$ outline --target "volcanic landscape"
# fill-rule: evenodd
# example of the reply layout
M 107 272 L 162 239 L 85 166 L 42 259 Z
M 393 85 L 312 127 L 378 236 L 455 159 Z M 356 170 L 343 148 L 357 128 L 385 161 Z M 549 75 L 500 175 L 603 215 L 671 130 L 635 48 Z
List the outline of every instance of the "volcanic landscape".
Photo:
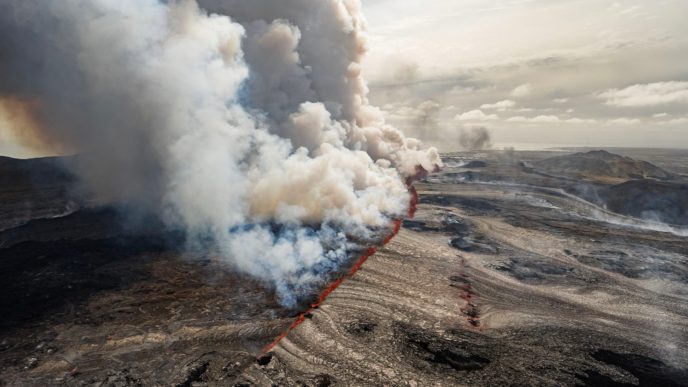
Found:
M 322 301 L 292 309 L 281 307 L 268 285 L 231 271 L 211 252 L 175 245 L 175 234 L 159 232 L 162 226 L 152 219 L 123 222 L 117 207 L 76 191 L 73 177 L 62 168 L 73 159 L 0 160 L 0 282 L 0 386 L 197 386 L 348 385 L 433 386 L 456 385 L 688 385 L 688 220 L 686 216 L 687 152 L 640 150 L 592 151 L 572 149 L 542 152 L 486 151 L 445 154 L 445 168 L 415 184 L 420 199 L 414 219 L 406 219 L 397 237 L 369 257 L 357 272 L 355 256 L 341 283 Z

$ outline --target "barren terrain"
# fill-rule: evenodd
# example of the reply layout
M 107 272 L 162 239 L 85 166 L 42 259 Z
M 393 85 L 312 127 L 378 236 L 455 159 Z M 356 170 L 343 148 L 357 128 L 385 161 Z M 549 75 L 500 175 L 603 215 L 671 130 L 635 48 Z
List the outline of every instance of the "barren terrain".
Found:
M 210 254 L 169 247 L 174 236 L 155 233 L 153 224 L 136 233 L 120 231 L 117 212 L 91 203 L 60 217 L 16 220 L 5 219 L 6 229 L 0 233 L 0 274 L 3 287 L 0 297 L 0 385 L 16 386 L 255 385 L 353 385 L 437 386 L 454 385 L 688 385 L 688 229 L 610 211 L 586 197 L 580 188 L 602 184 L 553 175 L 531 167 L 550 153 L 473 152 L 445 156 L 446 169 L 416 184 L 421 199 L 415 219 L 405 221 L 399 235 L 370 259 L 267 353 L 265 347 L 291 326 L 297 312 L 282 310 L 262 284 L 232 273 Z M 675 170 L 660 153 L 661 167 L 682 180 L 681 162 Z

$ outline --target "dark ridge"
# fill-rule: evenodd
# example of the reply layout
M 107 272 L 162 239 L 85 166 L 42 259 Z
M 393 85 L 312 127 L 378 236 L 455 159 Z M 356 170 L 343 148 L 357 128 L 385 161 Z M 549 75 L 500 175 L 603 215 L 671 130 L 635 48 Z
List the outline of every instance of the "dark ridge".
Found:
M 17 188 L 29 186 L 34 187 L 48 186 L 58 184 L 71 183 L 75 181 L 75 177 L 69 170 L 76 162 L 76 156 L 64 157 L 51 157 L 28 159 L 17 159 L 0 156 L 0 187 L 7 187 L 3 191 L 11 187 Z
M 602 150 L 597 150 L 584 153 L 577 153 L 570 155 L 558 156 L 534 162 L 536 168 L 544 170 L 550 173 L 563 175 L 569 177 L 599 179 L 644 179 L 649 178 L 663 180 L 669 180 L 674 177 L 668 172 L 648 162 L 635 160 L 631 158 L 618 155 Z

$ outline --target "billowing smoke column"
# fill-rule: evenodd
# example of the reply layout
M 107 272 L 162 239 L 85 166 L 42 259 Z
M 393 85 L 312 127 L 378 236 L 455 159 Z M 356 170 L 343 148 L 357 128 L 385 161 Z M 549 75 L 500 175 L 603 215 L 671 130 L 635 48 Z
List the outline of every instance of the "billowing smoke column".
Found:
M 239 270 L 273 283 L 284 305 L 292 305 L 338 270 L 357 246 L 383 237 L 408 210 L 410 197 L 404 181 L 421 170 L 431 170 L 442 164 L 435 149 L 422 150 L 420 143 L 386 124 L 379 110 L 368 104 L 366 84 L 361 76 L 360 62 L 365 50 L 365 22 L 360 13 L 360 0 L 230 0 L 224 1 L 104 0 L 0 0 L 0 98 L 30 102 L 44 143 L 59 144 L 60 149 L 83 154 L 78 173 L 93 192 L 116 201 L 133 203 L 156 212 L 172 227 L 184 229 L 191 239 L 210 241 L 226 261 Z

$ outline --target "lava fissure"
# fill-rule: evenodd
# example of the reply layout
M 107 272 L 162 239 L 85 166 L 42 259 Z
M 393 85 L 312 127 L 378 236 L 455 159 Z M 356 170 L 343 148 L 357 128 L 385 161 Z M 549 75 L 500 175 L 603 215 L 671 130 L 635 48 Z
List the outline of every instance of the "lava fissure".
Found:
M 327 298 L 336 289 L 347 279 L 353 277 L 361 268 L 366 261 L 377 252 L 378 247 L 373 246 L 367 249 L 356 262 L 348 272 L 335 280 L 321 293 L 316 302 L 312 303 L 307 310 L 299 314 L 295 321 L 289 327 L 286 331 L 282 333 L 272 342 L 263 349 L 262 353 L 265 354 L 269 352 L 283 339 L 292 331 L 305 321 L 307 315 L 312 314 Z M 421 176 L 426 175 L 423 169 L 415 177 L 409 178 L 406 181 L 411 197 L 407 214 L 408 218 L 414 218 L 417 209 L 418 195 L 416 190 L 412 185 L 414 180 Z M 386 245 L 399 233 L 403 219 L 395 219 L 392 223 L 392 230 L 388 236 L 383 240 L 382 246 Z
M 481 318 L 480 309 L 474 301 L 475 292 L 472 287 L 469 277 L 466 272 L 466 261 L 464 257 L 461 257 L 460 264 L 459 278 L 461 283 L 457 285 L 452 285 L 460 290 L 460 298 L 465 301 L 465 304 L 459 308 L 462 315 L 465 316 L 470 327 L 481 329 L 485 328 L 481 325 L 480 316 Z
M 306 319 L 306 315 L 311 314 L 324 302 L 331 293 L 335 290 L 347 279 L 352 277 L 363 265 L 368 259 L 377 252 L 377 247 L 370 247 L 365 252 L 352 267 L 349 272 L 333 281 L 321 294 L 318 298 L 316 302 L 312 303 L 307 310 L 299 314 L 295 321 L 290 325 L 288 329 L 277 337 L 274 341 L 264 348 L 262 353 L 264 354 L 270 351 L 283 339 L 292 331 L 298 327 Z M 395 227 L 390 235 L 385 239 L 385 243 L 389 242 L 398 233 L 399 228 Z M 402 222 L 400 221 L 395 221 L 395 224 Z

